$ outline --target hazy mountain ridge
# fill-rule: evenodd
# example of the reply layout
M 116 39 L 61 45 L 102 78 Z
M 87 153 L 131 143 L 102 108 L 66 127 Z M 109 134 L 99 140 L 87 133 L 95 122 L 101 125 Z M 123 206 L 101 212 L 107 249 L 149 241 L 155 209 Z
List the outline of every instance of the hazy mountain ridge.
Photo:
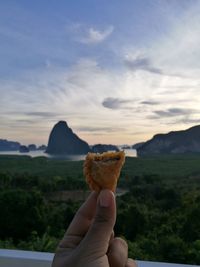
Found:
M 98 144 L 91 146 L 86 142 L 77 136 L 67 124 L 65 121 L 60 121 L 56 124 L 55 124 L 49 136 L 48 146 L 43 145 L 37 148 L 35 144 L 31 144 L 26 147 L 22 145 L 18 142 L 13 141 L 9 141 L 5 139 L 0 139 L 0 151 L 17 151 L 24 152 L 38 150 L 45 150 L 46 148 L 46 153 L 54 155 L 63 155 L 61 154 L 76 155 L 86 154 L 89 152 L 100 153 L 105 152 L 110 150 L 114 151 L 118 151 L 119 147 L 115 145 L 107 144 Z M 168 133 L 164 134 L 157 134 L 153 136 L 153 138 L 145 142 L 138 143 L 132 146 L 132 148 L 137 150 L 137 155 L 140 156 L 160 154 L 173 154 L 196 153 L 200 153 L 200 125 L 197 125 L 185 130 L 177 131 L 172 131 Z
M 173 131 L 166 134 L 157 134 L 151 139 L 146 142 L 141 146 L 137 149 L 137 153 L 139 157 L 140 156 L 155 154 L 173 154 L 194 153 L 200 153 L 200 125 L 198 125 L 188 129 L 179 131 Z
M 119 148 L 117 146 L 109 144 L 96 144 L 97 145 L 93 145 L 91 148 L 92 152 L 95 153 L 102 153 L 108 151 L 119 151 Z
M 21 145 L 19 142 L 13 141 L 9 141 L 6 139 L 0 139 L 0 151 L 12 151 L 10 150 L 14 151 L 18 151 Z
M 0 139 L 0 151 L 4 152 L 9 151 L 19 151 L 23 153 L 24 152 L 34 151 L 39 150 L 45 150 L 46 148 L 46 146 L 45 145 L 41 145 L 37 147 L 35 144 L 31 144 L 27 146 L 23 145 L 19 142 L 15 141 L 11 141 L 6 139 Z

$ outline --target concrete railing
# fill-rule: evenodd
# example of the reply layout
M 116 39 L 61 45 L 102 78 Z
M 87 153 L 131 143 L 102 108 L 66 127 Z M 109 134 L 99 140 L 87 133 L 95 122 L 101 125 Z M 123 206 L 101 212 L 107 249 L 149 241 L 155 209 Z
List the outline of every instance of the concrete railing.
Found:
M 30 251 L 14 250 L 0 249 L 0 267 L 50 267 L 52 262 L 53 257 L 54 253 L 34 252 Z M 138 267 L 195 267 L 200 266 L 200 265 L 189 265 L 177 264 L 165 263 L 155 262 L 141 261 L 137 261 L 137 263 Z

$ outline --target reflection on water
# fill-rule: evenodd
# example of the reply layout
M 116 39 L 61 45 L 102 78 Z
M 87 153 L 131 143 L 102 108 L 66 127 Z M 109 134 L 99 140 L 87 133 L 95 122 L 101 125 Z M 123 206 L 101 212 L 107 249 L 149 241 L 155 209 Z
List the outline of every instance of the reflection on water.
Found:
M 37 157 L 42 156 L 54 159 L 63 159 L 71 161 L 76 161 L 83 160 L 85 159 L 85 155 L 50 155 L 44 152 L 45 151 L 41 151 L 37 150 L 39 151 L 32 151 L 25 153 L 21 153 L 18 151 L 0 151 L 0 155 L 19 155 L 21 156 L 25 155 L 33 157 Z M 124 149 L 126 156 L 131 157 L 136 157 L 137 155 L 136 150 L 134 149 Z
M 131 157 L 137 157 L 137 151 L 134 149 L 125 149 L 124 151 L 126 155 L 126 156 Z
M 0 155 L 21 155 L 21 156 L 25 155 L 33 157 L 43 156 L 47 156 L 47 154 L 43 151 L 37 150 L 39 151 L 31 151 L 29 152 L 21 153 L 18 151 L 0 151 Z

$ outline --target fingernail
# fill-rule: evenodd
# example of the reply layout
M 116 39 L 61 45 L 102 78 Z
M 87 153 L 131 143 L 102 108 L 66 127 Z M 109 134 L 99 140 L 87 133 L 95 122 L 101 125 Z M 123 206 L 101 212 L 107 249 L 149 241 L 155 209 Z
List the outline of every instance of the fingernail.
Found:
M 102 190 L 100 193 L 99 198 L 99 202 L 101 207 L 109 207 L 111 205 L 112 201 L 112 200 L 114 196 L 113 192 L 109 190 Z

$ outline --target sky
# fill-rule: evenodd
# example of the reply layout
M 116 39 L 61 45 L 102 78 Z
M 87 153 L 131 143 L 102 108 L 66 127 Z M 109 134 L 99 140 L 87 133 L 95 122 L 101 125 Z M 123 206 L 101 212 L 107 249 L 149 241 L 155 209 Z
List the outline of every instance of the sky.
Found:
M 69 127 L 81 138 L 91 144 L 101 143 L 118 144 L 132 144 L 150 139 L 154 134 L 185 129 L 200 124 L 200 0 L 194 0 L 83 0 L 1 0 L 0 5 L 0 139 L 6 139 L 20 142 L 24 144 L 34 143 L 38 145 L 47 144 L 50 131 L 55 123 L 61 120 L 67 121 Z

